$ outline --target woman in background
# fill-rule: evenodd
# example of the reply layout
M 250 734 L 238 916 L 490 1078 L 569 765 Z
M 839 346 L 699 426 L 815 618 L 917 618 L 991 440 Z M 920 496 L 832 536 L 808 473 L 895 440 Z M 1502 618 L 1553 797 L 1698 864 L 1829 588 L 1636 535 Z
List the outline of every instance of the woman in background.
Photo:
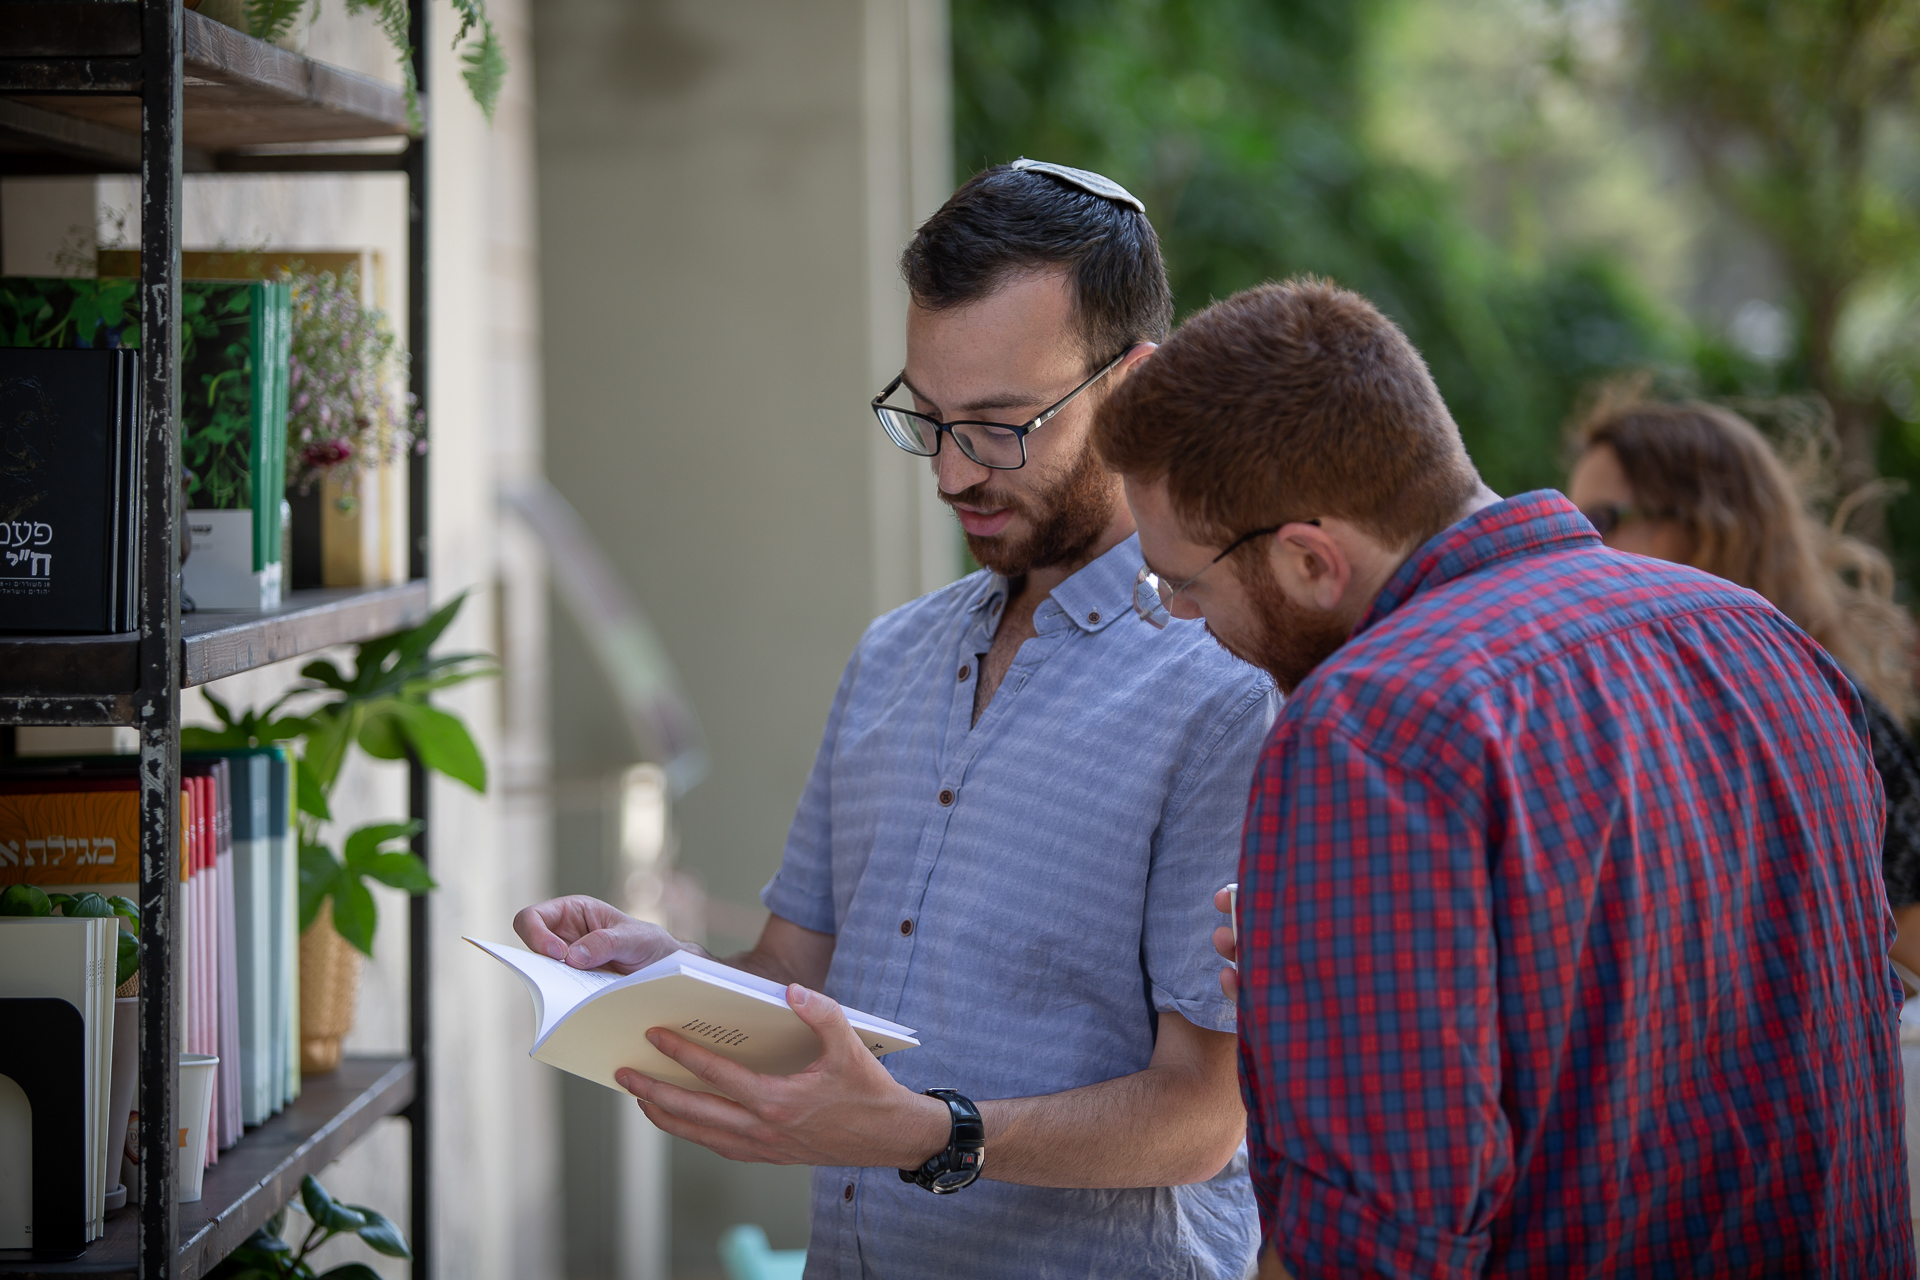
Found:
M 1883 850 L 1883 879 L 1900 934 L 1889 954 L 1907 970 L 1920 974 L 1920 759 L 1904 727 L 1915 712 L 1913 621 L 1892 599 L 1893 575 L 1885 556 L 1857 540 L 1831 532 L 1812 518 L 1788 471 L 1758 430 L 1734 413 L 1711 405 L 1663 403 L 1617 396 L 1603 398 L 1576 428 L 1577 461 L 1566 493 L 1614 549 L 1687 564 L 1735 582 L 1765 597 L 1826 649 L 1849 674 L 1865 702 L 1873 754 L 1886 793 L 1887 819 Z

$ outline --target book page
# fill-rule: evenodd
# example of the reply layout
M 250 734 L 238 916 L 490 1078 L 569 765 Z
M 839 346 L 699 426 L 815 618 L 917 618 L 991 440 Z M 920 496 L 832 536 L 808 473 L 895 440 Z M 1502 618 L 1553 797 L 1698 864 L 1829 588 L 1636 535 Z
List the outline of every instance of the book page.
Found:
M 603 971 L 580 970 L 523 948 L 491 943 L 465 936 L 468 941 L 514 970 L 526 984 L 534 1000 L 536 1020 L 535 1040 L 541 1039 L 577 1006 L 610 985 L 626 980 L 619 975 Z

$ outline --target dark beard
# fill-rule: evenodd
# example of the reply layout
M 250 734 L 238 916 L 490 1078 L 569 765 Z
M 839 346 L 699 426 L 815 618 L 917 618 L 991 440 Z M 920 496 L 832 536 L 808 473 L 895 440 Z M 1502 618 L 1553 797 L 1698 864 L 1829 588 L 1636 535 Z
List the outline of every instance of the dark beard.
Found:
M 1239 574 L 1239 564 L 1233 566 L 1248 594 L 1256 624 L 1256 634 L 1244 641 L 1230 642 L 1208 626 L 1216 641 L 1237 657 L 1270 673 L 1282 693 L 1290 696 L 1307 677 L 1350 638 L 1350 628 L 1333 613 L 1296 605 L 1273 580 L 1264 562 L 1256 563 L 1252 574 Z
M 1118 495 L 1115 476 L 1102 465 L 1089 442 L 1065 476 L 1043 490 L 1021 494 L 995 492 L 989 479 L 956 494 L 939 494 L 945 503 L 985 507 L 1005 506 L 1031 521 L 1032 531 L 1018 542 L 1010 542 L 1004 533 L 987 538 L 965 533 L 966 544 L 975 561 L 1007 578 L 1019 578 L 1033 569 L 1070 564 L 1081 558 L 1112 520 Z

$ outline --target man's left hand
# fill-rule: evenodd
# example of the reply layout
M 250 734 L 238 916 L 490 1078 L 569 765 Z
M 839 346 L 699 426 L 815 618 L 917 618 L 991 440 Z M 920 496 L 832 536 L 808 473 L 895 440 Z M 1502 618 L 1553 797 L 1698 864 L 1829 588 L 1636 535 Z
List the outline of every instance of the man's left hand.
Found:
M 915 1168 L 947 1145 L 952 1115 L 943 1102 L 913 1092 L 896 1082 L 853 1031 L 838 1003 L 795 983 L 787 988 L 788 1006 L 819 1035 L 823 1052 L 808 1068 L 787 1077 L 758 1074 L 662 1027 L 647 1032 L 651 1044 L 724 1096 L 687 1089 L 625 1069 L 616 1074 L 617 1082 L 640 1100 L 642 1111 L 661 1130 L 704 1146 L 729 1159 L 762 1163 Z

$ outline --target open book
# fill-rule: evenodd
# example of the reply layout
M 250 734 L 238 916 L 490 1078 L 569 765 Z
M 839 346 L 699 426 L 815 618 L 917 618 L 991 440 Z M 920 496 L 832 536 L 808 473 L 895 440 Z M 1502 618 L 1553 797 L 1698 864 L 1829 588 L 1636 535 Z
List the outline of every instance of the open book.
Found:
M 715 1091 L 651 1045 L 644 1036 L 650 1028 L 667 1028 L 760 1074 L 788 1075 L 803 1069 L 821 1055 L 819 1037 L 788 1007 L 783 985 L 682 950 L 628 976 L 576 969 L 534 952 L 466 938 L 518 973 L 535 1003 L 536 1033 L 531 1057 L 616 1090 L 615 1072 L 625 1066 L 662 1081 L 705 1092 Z M 876 1056 L 920 1044 L 910 1028 L 848 1008 L 844 1011 L 852 1027 Z

